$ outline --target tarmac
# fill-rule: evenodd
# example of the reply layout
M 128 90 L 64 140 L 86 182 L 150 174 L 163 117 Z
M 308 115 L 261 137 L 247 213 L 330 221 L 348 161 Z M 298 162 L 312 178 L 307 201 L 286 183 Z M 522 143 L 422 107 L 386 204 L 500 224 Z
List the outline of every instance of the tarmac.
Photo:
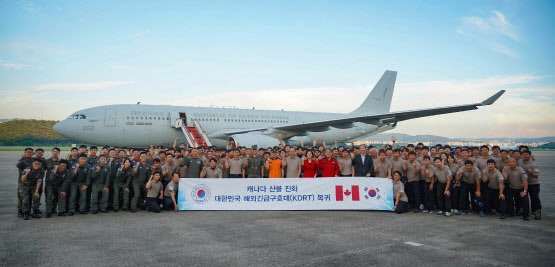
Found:
M 492 266 L 555 266 L 555 180 L 555 151 L 533 152 L 540 169 L 541 197 L 544 214 L 542 220 L 526 222 L 517 217 L 500 220 L 497 215 L 481 218 L 476 214 L 449 217 L 411 212 L 399 215 L 392 212 L 364 211 L 202 211 L 150 213 L 146 211 L 80 215 L 69 217 L 58 217 L 24 220 L 17 217 L 16 203 L 17 179 L 16 163 L 23 152 L 0 152 L 0 200 L 0 266 L 38 265 L 57 266 L 92 266 L 175 265 L 200 266 L 239 265 L 340 266 Z M 44 196 L 41 211 L 45 211 Z

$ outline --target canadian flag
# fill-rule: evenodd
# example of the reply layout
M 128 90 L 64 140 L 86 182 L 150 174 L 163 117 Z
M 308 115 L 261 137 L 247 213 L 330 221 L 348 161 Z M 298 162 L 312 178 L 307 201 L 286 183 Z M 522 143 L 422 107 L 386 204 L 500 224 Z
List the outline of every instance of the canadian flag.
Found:
M 352 202 L 353 201 L 359 201 L 360 199 L 359 190 L 359 186 L 357 185 L 352 185 L 350 191 L 348 188 L 344 191 L 343 186 L 339 185 L 336 185 L 336 201 L 342 201 L 344 200 L 344 196 L 349 197 L 351 197 Z

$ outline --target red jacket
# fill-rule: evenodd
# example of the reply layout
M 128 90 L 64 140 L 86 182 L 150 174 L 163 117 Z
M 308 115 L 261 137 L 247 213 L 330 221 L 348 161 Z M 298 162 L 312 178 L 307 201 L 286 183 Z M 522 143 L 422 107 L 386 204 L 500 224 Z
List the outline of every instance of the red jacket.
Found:
M 337 160 L 334 158 L 329 159 L 325 158 L 318 161 L 318 168 L 323 170 L 322 171 L 322 177 L 334 177 L 339 174 L 339 166 Z
M 315 176 L 318 172 L 318 160 L 314 159 L 312 159 L 310 164 L 309 165 L 308 159 L 305 159 L 302 166 L 303 171 L 304 169 L 303 178 L 314 178 Z

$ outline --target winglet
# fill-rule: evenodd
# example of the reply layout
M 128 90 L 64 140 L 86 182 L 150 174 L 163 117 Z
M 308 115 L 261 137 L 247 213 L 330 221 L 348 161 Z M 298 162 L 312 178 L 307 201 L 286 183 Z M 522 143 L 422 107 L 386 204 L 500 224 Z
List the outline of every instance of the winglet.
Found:
M 501 90 L 495 94 L 487 99 L 478 104 L 481 106 L 484 106 L 493 104 L 505 91 L 506 90 Z

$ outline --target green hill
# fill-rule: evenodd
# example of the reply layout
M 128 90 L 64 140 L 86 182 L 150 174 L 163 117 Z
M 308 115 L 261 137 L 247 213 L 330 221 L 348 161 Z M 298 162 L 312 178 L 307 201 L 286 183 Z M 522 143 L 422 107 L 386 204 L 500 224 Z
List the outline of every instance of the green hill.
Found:
M 0 145 L 4 146 L 25 145 L 69 145 L 73 143 L 70 139 L 64 137 L 53 131 L 52 126 L 59 121 L 45 120 L 15 120 L 11 121 L 0 123 Z

